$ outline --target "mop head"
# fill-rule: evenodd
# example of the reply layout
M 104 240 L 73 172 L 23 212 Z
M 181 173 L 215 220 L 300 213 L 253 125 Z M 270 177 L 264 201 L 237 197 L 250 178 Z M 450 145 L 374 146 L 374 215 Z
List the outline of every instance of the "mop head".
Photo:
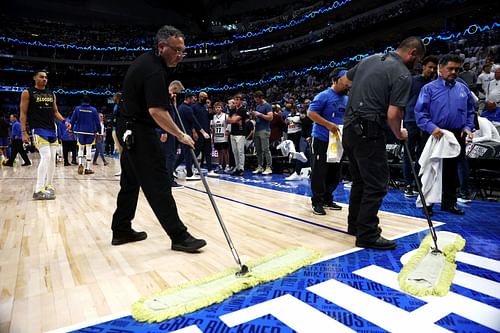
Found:
M 456 268 L 455 259 L 456 253 L 464 248 L 465 244 L 465 240 L 460 235 L 449 232 L 441 231 L 436 233 L 438 247 L 443 253 L 432 253 L 433 240 L 430 234 L 425 237 L 417 251 L 404 266 L 398 275 L 398 279 L 401 289 L 415 296 L 426 296 L 430 295 L 441 296 L 445 296 L 449 290 L 454 277 Z
M 142 298 L 132 305 L 132 315 L 137 321 L 159 322 L 185 314 L 190 313 L 213 304 L 221 302 L 237 292 L 283 277 L 317 260 L 320 256 L 318 251 L 301 247 L 281 251 L 271 256 L 252 261 L 247 264 L 250 272 L 242 276 L 236 276 L 237 268 L 233 268 L 201 280 L 191 281 L 181 285 L 158 292 L 150 296 Z

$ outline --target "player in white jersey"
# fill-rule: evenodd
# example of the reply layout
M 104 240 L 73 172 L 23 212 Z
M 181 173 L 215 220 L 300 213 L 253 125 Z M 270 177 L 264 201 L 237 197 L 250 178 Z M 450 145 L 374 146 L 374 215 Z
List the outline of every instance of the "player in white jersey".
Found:
M 226 167 L 229 161 L 228 142 L 229 132 L 228 128 L 229 124 L 228 120 L 228 115 L 222 112 L 223 108 L 223 102 L 218 102 L 214 104 L 215 109 L 215 113 L 213 118 L 211 122 L 212 135 L 214 147 L 217 151 L 218 155 L 218 166 L 216 170 L 217 173 L 221 173 Z

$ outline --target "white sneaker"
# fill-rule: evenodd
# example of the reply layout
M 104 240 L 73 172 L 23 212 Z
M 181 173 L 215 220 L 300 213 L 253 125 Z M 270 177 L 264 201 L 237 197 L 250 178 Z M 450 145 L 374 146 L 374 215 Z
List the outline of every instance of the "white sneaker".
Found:
M 285 178 L 285 181 L 298 181 L 303 179 L 302 177 L 295 172 L 293 174 L 288 177 Z
M 268 175 L 272 174 L 272 169 L 269 167 L 267 167 L 262 173 L 262 175 Z
M 193 174 L 192 176 L 188 177 L 186 176 L 185 180 L 188 181 L 194 181 L 201 180 L 200 176 L 196 175 Z
M 231 173 L 233 170 L 233 168 L 228 166 L 227 165 L 224 171 L 226 173 Z
M 259 174 L 263 172 L 264 170 L 263 168 L 259 166 L 260 167 L 258 167 L 251 173 L 254 174 Z
M 212 170 L 208 172 L 207 175 L 209 177 L 219 177 L 220 175 L 214 171 Z
M 304 163 L 307 162 L 307 158 L 303 152 L 297 152 L 295 153 L 293 158 L 298 160 L 299 161 Z
M 114 174 L 114 176 L 121 176 L 121 169 L 120 171 Z

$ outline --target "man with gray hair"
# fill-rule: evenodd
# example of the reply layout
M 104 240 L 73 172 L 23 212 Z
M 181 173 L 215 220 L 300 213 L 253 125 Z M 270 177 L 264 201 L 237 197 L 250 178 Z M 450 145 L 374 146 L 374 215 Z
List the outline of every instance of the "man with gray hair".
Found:
M 168 86 L 173 70 L 185 55 L 184 34 L 172 26 L 164 26 L 157 32 L 155 50 L 141 55 L 131 65 L 126 73 L 123 85 L 123 105 L 117 127 L 118 137 L 124 147 L 120 162 L 122 171 L 116 209 L 112 221 L 113 238 L 112 245 L 117 245 L 144 240 L 148 235 L 144 232 L 137 232 L 132 229 L 132 221 L 135 215 L 139 193 L 141 188 L 153 211 L 172 242 L 172 250 L 188 252 L 196 252 L 206 244 L 205 240 L 195 238 L 189 234 L 186 227 L 179 217 L 176 204 L 171 191 L 171 184 L 166 165 L 166 160 L 162 151 L 155 128 L 160 127 L 175 137 L 182 143 L 192 148 L 194 144 L 193 140 L 179 129 L 168 111 L 171 107 Z

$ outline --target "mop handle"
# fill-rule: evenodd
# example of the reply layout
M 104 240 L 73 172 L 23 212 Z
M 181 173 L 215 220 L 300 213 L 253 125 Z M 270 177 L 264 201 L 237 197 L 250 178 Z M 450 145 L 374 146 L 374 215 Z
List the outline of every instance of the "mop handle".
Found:
M 199 173 L 201 179 L 206 191 L 223 232 L 234 259 L 241 269 L 243 270 L 243 265 L 236 249 L 233 243 L 229 233 L 224 223 L 221 215 L 214 199 L 211 191 L 205 177 L 202 173 L 201 168 L 199 164 L 193 148 L 189 147 L 190 152 L 194 163 Z M 174 100 L 171 104 L 172 104 L 175 111 L 183 132 L 186 134 L 186 130 L 181 118 L 177 107 Z
M 410 162 L 410 165 L 413 176 L 418 190 L 421 201 L 423 205 L 423 209 L 429 226 L 430 233 L 434 242 L 436 252 L 437 251 L 439 251 L 437 243 L 437 236 L 427 208 L 427 206 L 421 187 L 418 177 L 416 173 L 410 151 L 408 145 L 408 141 L 404 139 L 404 148 Z

